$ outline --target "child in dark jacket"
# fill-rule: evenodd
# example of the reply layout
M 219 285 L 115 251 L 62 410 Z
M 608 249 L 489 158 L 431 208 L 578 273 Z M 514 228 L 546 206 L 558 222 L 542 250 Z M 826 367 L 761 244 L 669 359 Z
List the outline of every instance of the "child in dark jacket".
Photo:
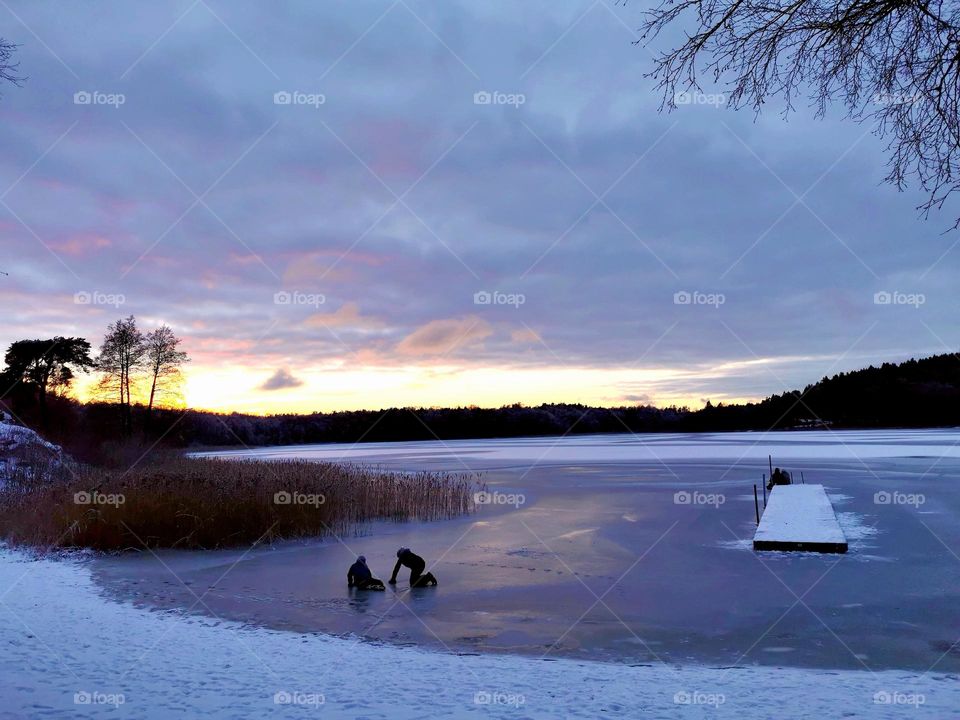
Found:
M 418 587 L 425 587 L 429 585 L 437 585 L 437 581 L 433 574 L 428 572 L 424 574 L 426 565 L 424 559 L 414 553 L 408 548 L 401 547 L 397 552 L 397 560 L 389 584 L 396 584 L 396 577 L 402 565 L 407 567 L 411 570 L 410 581 L 411 588 Z
M 385 587 L 382 581 L 373 577 L 371 572 L 367 565 L 365 556 L 361 555 L 348 571 L 348 587 L 354 587 L 364 590 L 384 590 Z

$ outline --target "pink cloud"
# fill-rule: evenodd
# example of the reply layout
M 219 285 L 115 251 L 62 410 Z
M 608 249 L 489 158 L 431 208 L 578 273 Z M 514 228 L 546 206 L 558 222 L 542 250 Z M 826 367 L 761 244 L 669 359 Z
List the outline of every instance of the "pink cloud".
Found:
M 542 342 L 541 337 L 537 332 L 530 328 L 521 328 L 511 332 L 511 339 L 514 343 L 521 344 L 530 344 Z
M 376 329 L 384 326 L 383 321 L 375 317 L 362 315 L 357 302 L 347 302 L 332 313 L 318 313 L 306 318 L 305 326 L 318 328 L 329 327 L 347 327 L 355 329 Z
M 114 244 L 110 239 L 96 234 L 78 234 L 62 240 L 51 242 L 50 246 L 54 251 L 65 254 L 70 256 L 77 257 L 93 253 L 104 248 L 110 247 Z
M 417 329 L 401 341 L 396 348 L 398 353 L 405 355 L 425 355 L 448 354 L 459 348 L 474 346 L 493 334 L 493 330 L 488 322 L 475 316 L 431 321 Z

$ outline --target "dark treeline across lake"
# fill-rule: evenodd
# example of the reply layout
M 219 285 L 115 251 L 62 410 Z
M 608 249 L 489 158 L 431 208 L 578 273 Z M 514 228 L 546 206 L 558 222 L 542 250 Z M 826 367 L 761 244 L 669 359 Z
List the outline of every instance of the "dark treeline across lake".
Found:
M 395 409 L 262 416 L 167 409 L 155 411 L 149 434 L 173 447 L 301 444 L 331 442 L 371 442 L 633 432 L 686 432 L 784 429 L 827 425 L 837 428 L 928 427 L 960 425 L 960 360 L 955 354 L 942 355 L 839 374 L 799 390 L 772 396 L 760 402 L 740 405 L 709 404 L 700 410 L 643 406 L 600 408 L 576 404 L 514 405 L 499 408 Z M 80 404 L 60 399 L 48 435 L 74 449 L 105 438 L 118 437 L 120 428 L 116 407 L 105 403 Z M 15 409 L 21 417 L 31 417 L 30 397 L 19 397 Z

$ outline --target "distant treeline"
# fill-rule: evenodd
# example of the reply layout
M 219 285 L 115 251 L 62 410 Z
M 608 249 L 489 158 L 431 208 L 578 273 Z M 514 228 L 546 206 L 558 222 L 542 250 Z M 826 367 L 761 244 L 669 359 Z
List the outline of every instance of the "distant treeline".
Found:
M 681 407 L 658 408 L 649 406 L 599 408 L 576 404 L 512 405 L 499 408 L 395 409 L 263 416 L 154 408 L 148 441 L 174 447 L 279 445 L 330 442 L 366 442 L 634 432 L 687 432 L 813 428 L 818 427 L 851 428 L 960 426 L 960 359 L 951 353 L 923 359 L 842 373 L 796 391 L 772 396 L 760 402 L 740 405 L 708 404 L 699 411 Z M 124 420 L 113 403 L 78 404 L 61 397 L 51 399 L 51 424 L 47 434 L 81 456 L 122 433 Z M 32 410 L 23 398 L 14 410 L 21 418 L 30 419 Z M 148 411 L 137 404 L 132 409 L 134 427 L 146 426 L 137 419 Z
M 687 410 L 677 408 L 659 409 L 651 407 L 595 408 L 582 405 L 551 404 L 534 407 L 515 405 L 492 409 L 474 408 L 426 409 L 400 408 L 324 413 L 257 416 L 237 413 L 225 414 L 193 411 L 155 410 L 155 427 L 169 430 L 166 439 L 172 444 L 183 446 L 277 445 L 329 442 L 382 442 L 386 441 L 508 437 L 594 433 L 635 432 L 654 432 L 677 427 Z M 97 425 L 111 421 L 115 413 L 110 405 L 86 405 L 83 413 Z
M 772 396 L 759 403 L 708 406 L 687 416 L 692 430 L 756 430 L 813 427 L 825 423 L 834 428 L 935 427 L 960 425 L 960 356 L 951 353 L 897 363 L 889 363 L 827 377 L 801 390 Z

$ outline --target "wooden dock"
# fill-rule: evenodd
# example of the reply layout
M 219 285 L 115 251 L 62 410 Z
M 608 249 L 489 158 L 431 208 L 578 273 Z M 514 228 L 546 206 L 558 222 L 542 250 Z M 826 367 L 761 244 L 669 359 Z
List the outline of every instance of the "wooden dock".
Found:
M 848 544 L 830 501 L 822 485 L 807 484 L 774 486 L 755 534 L 753 544 L 754 550 L 799 551 L 830 553 L 846 553 Z

